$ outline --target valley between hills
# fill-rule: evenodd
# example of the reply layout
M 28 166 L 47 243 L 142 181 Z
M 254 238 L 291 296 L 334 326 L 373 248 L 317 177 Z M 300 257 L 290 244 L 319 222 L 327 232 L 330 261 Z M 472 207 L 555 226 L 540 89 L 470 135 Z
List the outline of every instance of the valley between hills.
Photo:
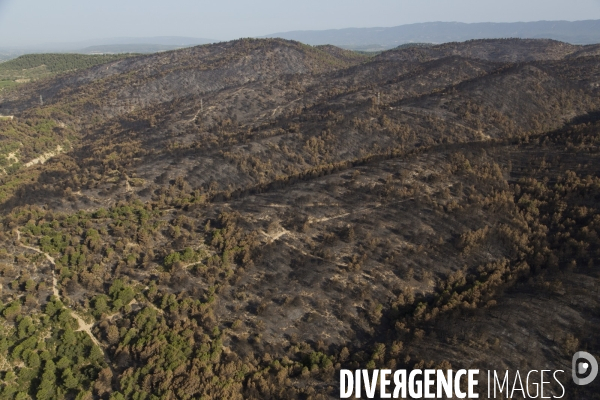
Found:
M 126 55 L 55 72 L 0 92 L 0 121 L 0 399 L 327 399 L 339 397 L 339 369 L 371 368 L 564 369 L 570 377 L 572 354 L 580 349 L 600 355 L 600 80 L 600 45 L 579 46 L 550 40 L 498 39 L 398 48 L 370 56 L 330 46 L 310 46 L 280 39 L 245 39 L 147 55 Z M 565 380 L 567 399 L 599 399 L 598 383 L 580 387 Z

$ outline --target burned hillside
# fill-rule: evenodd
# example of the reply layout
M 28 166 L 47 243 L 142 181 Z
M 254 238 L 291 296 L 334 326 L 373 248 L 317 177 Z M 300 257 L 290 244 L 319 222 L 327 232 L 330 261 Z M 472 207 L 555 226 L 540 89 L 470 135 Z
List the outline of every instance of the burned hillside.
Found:
M 0 206 L 3 211 L 0 262 L 0 345 L 7 354 L 0 367 L 2 395 L 77 398 L 335 398 L 339 392 L 336 373 L 340 368 L 461 367 L 493 368 L 560 367 L 569 372 L 573 350 L 598 351 L 600 230 L 599 109 L 600 61 L 593 48 L 543 40 L 482 40 L 394 50 L 370 57 L 328 46 L 309 47 L 294 41 L 248 39 L 120 60 L 26 85 L 0 99 L 16 118 L 0 121 Z M 573 398 L 597 398 L 597 387 L 567 387 Z

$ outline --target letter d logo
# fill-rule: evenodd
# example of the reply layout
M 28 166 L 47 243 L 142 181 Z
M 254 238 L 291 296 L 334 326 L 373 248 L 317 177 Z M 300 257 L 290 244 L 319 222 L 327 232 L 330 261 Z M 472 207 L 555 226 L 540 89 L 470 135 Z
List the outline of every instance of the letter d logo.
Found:
M 572 361 L 572 377 L 575 384 L 580 385 L 587 385 L 591 383 L 597 377 L 598 373 L 598 364 L 595 358 L 590 354 L 586 352 L 581 351 L 574 354 Z M 585 378 L 579 378 L 578 376 L 586 373 L 590 371 L 588 376 Z M 585 359 L 585 362 L 579 362 L 583 359 Z

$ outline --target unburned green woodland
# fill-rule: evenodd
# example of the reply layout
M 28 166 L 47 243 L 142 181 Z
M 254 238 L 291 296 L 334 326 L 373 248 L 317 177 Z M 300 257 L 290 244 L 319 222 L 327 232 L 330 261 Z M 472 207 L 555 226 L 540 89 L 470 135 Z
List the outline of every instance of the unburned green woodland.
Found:
M 49 78 L 66 72 L 89 68 L 98 65 L 120 60 L 124 58 L 135 56 L 131 54 L 96 55 L 49 53 L 51 54 L 27 54 L 8 61 L 0 62 L 0 91 L 13 88 L 20 84 L 45 78 Z

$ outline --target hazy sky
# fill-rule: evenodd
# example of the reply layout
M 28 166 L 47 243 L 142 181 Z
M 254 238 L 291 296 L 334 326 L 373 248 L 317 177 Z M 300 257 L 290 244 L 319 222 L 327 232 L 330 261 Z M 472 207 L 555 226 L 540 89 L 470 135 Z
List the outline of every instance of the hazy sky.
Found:
M 409 23 L 439 21 L 480 22 L 514 22 L 519 21 L 600 19 L 600 0 L 367 0 L 182 0 L 0 0 L 0 46 L 36 44 L 55 42 L 73 42 L 91 39 L 130 36 L 142 37 L 155 36 L 187 36 L 225 40 L 295 30 L 330 29 L 352 27 L 396 26 Z

